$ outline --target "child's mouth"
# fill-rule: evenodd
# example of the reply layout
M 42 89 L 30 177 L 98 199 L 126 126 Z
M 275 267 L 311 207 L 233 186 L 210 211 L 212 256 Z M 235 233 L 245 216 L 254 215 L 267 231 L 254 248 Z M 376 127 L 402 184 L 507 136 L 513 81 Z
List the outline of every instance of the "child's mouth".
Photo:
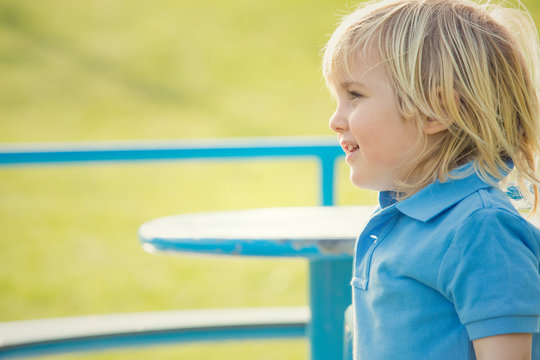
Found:
M 359 147 L 358 145 L 346 144 L 342 144 L 342 147 L 344 151 L 347 155 L 354 152 L 359 149 Z

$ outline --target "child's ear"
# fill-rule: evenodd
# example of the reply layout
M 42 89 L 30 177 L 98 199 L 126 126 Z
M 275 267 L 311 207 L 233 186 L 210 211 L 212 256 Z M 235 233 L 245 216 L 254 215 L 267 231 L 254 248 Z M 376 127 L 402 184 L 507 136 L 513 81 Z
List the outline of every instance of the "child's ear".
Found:
M 447 130 L 449 126 L 441 120 L 433 118 L 426 118 L 424 122 L 424 133 L 427 135 L 433 135 Z
M 446 117 L 448 118 L 445 122 L 440 119 L 432 118 L 428 118 L 424 120 L 424 133 L 427 135 L 431 135 L 439 133 L 447 130 L 451 124 L 451 121 L 449 120 L 449 116 Z M 455 91 L 450 91 L 446 93 L 449 93 L 452 98 L 446 100 L 446 104 L 450 104 L 449 108 L 454 108 L 459 107 L 460 99 L 458 93 Z M 450 109 L 445 106 L 445 99 L 443 96 L 443 89 L 439 86 L 436 90 L 439 105 L 447 115 Z M 453 110 L 454 112 L 458 110 Z

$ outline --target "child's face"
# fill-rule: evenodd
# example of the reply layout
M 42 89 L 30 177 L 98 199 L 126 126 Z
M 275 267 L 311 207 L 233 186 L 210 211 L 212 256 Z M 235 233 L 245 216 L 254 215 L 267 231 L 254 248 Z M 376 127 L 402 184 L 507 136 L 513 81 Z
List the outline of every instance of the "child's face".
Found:
M 411 167 L 411 157 L 416 155 L 421 134 L 413 121 L 406 121 L 399 113 L 396 97 L 380 65 L 376 66 L 374 61 L 358 61 L 352 78 L 347 77 L 332 79 L 333 86 L 338 102 L 337 108 L 330 120 L 330 128 L 338 133 L 340 143 L 347 155 L 346 161 L 350 168 L 350 177 L 353 184 L 359 187 L 377 190 L 396 190 L 396 181 L 405 179 Z

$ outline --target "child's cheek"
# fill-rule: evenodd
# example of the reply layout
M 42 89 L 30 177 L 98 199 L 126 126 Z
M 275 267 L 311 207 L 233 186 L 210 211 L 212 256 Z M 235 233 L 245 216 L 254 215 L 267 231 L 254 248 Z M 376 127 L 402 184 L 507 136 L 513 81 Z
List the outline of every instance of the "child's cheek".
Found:
M 379 128 L 376 123 L 373 122 L 366 118 L 365 121 L 358 123 L 355 127 L 351 129 L 357 141 L 360 148 L 360 151 L 367 162 L 372 163 L 385 163 L 387 160 L 386 148 L 388 147 L 388 143 L 386 139 L 385 134 L 381 133 Z

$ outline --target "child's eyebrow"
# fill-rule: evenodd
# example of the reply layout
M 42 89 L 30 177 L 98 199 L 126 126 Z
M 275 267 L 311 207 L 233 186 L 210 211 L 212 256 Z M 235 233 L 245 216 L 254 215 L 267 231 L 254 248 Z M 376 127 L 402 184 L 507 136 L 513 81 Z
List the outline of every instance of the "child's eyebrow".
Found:
M 357 81 L 343 81 L 345 82 L 340 82 L 340 86 L 343 88 L 348 88 L 352 86 L 359 87 L 363 87 L 365 86 L 361 83 Z

